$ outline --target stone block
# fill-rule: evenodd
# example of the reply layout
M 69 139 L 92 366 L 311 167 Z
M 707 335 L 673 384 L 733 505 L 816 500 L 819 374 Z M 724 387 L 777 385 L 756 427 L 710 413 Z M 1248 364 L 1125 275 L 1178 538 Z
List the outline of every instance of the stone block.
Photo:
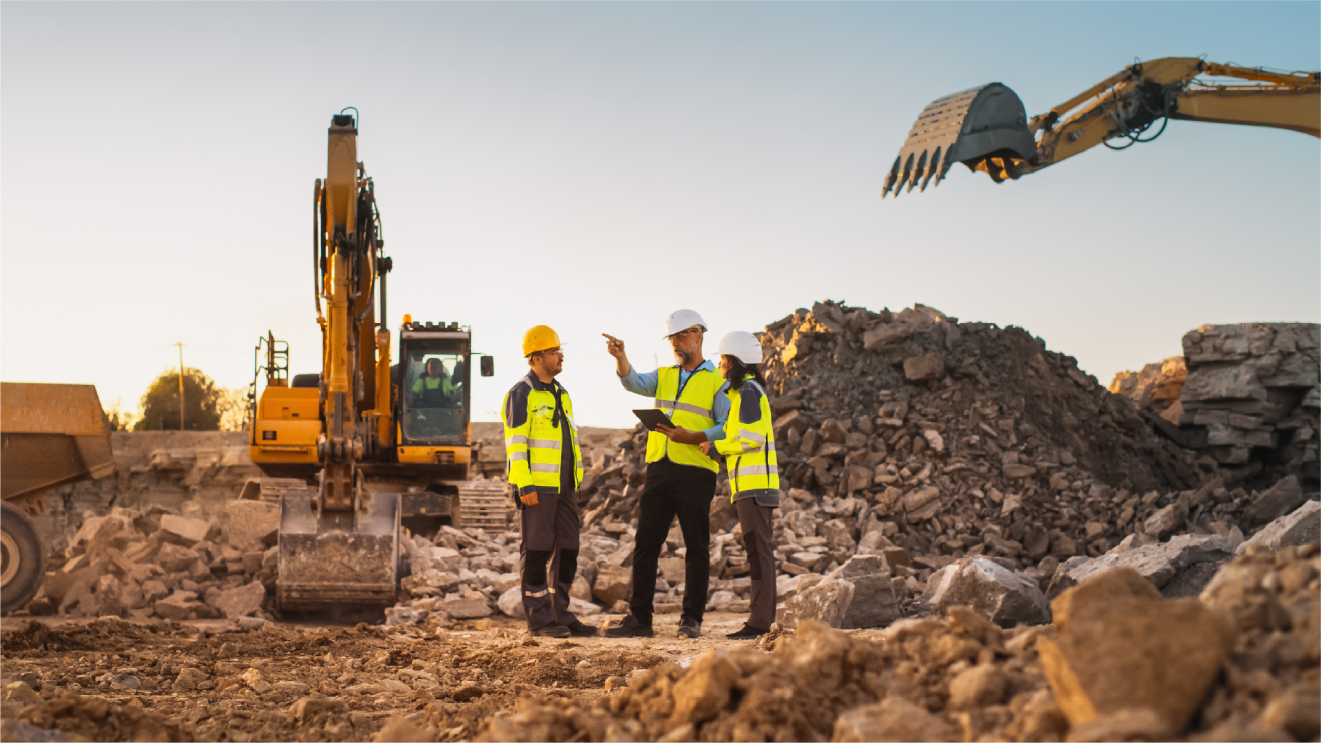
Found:
M 1278 518 L 1268 524 L 1250 538 L 1241 543 L 1236 552 L 1241 554 L 1252 544 L 1271 551 L 1277 551 L 1285 547 L 1302 545 L 1321 539 L 1321 501 L 1310 500 L 1292 512 Z
M 1010 627 L 1022 624 L 1040 624 L 1050 621 L 1049 610 L 1045 596 L 1033 578 L 1010 570 L 985 557 L 960 558 L 934 573 L 928 581 L 923 600 L 933 611 L 943 611 L 952 605 L 964 605 L 991 622 L 1004 627 Z
M 871 741 L 953 741 L 962 739 L 958 729 L 941 717 L 931 713 L 924 707 L 897 696 L 890 696 L 878 703 L 861 706 L 844 712 L 836 720 L 831 740 L 841 743 L 850 743 Z
M 260 610 L 266 597 L 266 590 L 261 582 L 253 581 L 245 585 L 233 588 L 221 590 L 210 596 L 206 603 L 216 609 L 227 618 L 233 619 L 243 616 L 254 615 Z
M 593 586 L 593 597 L 604 604 L 612 605 L 616 602 L 626 600 L 630 594 L 631 586 L 631 568 L 613 565 L 607 562 L 598 562 L 598 570 Z
M 905 378 L 909 381 L 915 381 L 938 380 L 944 378 L 946 371 L 942 355 L 937 352 L 930 352 L 925 354 L 905 359 L 903 363 Z
M 262 551 L 274 544 L 273 539 L 279 528 L 280 516 L 278 504 L 248 500 L 236 500 L 225 503 L 228 520 L 224 533 L 230 545 L 241 551 Z
M 449 616 L 456 619 L 469 619 L 489 617 L 493 612 L 486 598 L 479 594 L 475 596 L 471 595 L 463 597 L 451 596 L 439 603 L 438 609 L 444 612 Z
M 522 592 L 520 586 L 514 586 L 501 594 L 497 602 L 498 609 L 507 616 L 515 619 L 522 620 L 526 618 L 526 613 L 522 601 Z
M 841 579 L 826 579 L 797 594 L 783 603 L 777 613 L 777 620 L 787 627 L 794 628 L 802 621 L 809 619 L 819 621 L 833 628 L 840 628 L 851 604 L 855 588 L 851 582 Z
M 1256 496 L 1253 501 L 1244 512 L 1244 519 L 1246 527 L 1253 527 L 1271 522 L 1295 510 L 1303 503 L 1305 497 L 1296 476 L 1291 475 L 1282 479 L 1266 491 Z
M 854 555 L 828 576 L 828 580 L 845 580 L 854 586 L 853 595 L 840 626 L 844 629 L 879 627 L 887 626 L 901 616 L 901 608 L 893 590 L 889 567 L 883 557 Z
M 171 543 L 185 547 L 191 547 L 205 541 L 213 536 L 213 527 L 208 521 L 169 514 L 161 515 L 159 534 L 165 540 Z
M 1134 570 L 1122 569 L 1104 573 L 1064 593 L 1053 602 L 1055 639 L 1038 639 L 1037 646 L 1045 673 L 1061 709 L 1074 727 L 1126 709 L 1149 708 L 1165 720 L 1170 737 L 1180 737 L 1220 672 L 1235 634 L 1231 623 L 1196 599 L 1164 599 L 1154 587 Z
M 197 594 L 193 591 L 175 590 L 172 594 L 164 599 L 156 601 L 154 605 L 155 613 L 165 619 L 182 620 L 190 618 L 196 611 L 204 606 L 197 598 Z
M 1048 596 L 1052 598 L 1094 576 L 1116 569 L 1127 568 L 1136 572 L 1170 598 L 1198 595 L 1220 567 L 1233 556 L 1229 542 L 1220 536 L 1187 534 L 1177 536 L 1168 542 L 1144 545 L 1121 552 L 1114 551 L 1093 559 L 1076 558 L 1062 565 L 1048 589 Z
M 1180 396 L 1184 403 L 1223 400 L 1239 400 L 1244 399 L 1267 400 L 1266 390 L 1257 377 L 1254 366 L 1249 364 L 1226 366 L 1203 366 L 1189 371 Z
M 879 351 L 889 346 L 903 342 L 915 331 L 915 327 L 907 323 L 889 323 L 876 326 L 864 333 L 863 340 L 864 348 L 869 351 Z

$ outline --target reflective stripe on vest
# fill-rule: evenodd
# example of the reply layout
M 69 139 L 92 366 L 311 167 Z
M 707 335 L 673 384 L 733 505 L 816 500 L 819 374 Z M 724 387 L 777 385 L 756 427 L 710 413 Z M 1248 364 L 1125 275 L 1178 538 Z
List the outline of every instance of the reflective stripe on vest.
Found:
M 738 440 L 741 452 L 728 454 L 726 459 L 731 488 L 731 502 L 739 499 L 739 495 L 757 491 L 759 499 L 761 493 L 779 493 L 779 470 L 768 398 L 763 388 L 749 377 L 738 388 L 727 393 L 731 401 L 731 412 L 725 426 L 726 441 Z M 744 385 L 752 385 L 760 395 L 760 417 L 752 423 L 743 423 L 741 419 L 742 404 L 741 393 Z
M 705 369 L 694 370 L 680 389 L 680 367 L 672 366 L 659 369 L 655 403 L 656 408 L 666 411 L 674 425 L 692 431 L 703 431 L 715 425 L 712 411 L 716 394 L 725 380 L 716 372 Z M 720 467 L 717 462 L 701 452 L 697 446 L 677 443 L 657 432 L 649 432 L 647 439 L 646 462 L 651 463 L 666 459 L 681 465 L 702 467 L 717 473 Z
M 573 449 L 574 488 L 583 481 L 581 450 L 572 416 L 572 403 L 567 392 L 561 389 L 560 398 L 564 408 L 561 426 L 555 426 L 555 395 L 552 391 L 533 388 L 527 391 L 527 417 L 524 424 L 516 428 L 505 427 L 505 441 L 509 481 L 518 496 L 532 491 L 548 495 L 559 494 L 561 487 L 564 425 L 568 426 Z

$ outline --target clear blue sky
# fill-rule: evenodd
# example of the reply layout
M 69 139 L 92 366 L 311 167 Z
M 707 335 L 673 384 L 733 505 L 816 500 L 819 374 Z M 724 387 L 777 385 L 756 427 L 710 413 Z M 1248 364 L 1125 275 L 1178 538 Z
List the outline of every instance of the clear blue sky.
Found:
M 1018 92 L 1031 115 L 1044 111 L 1141 58 L 1206 55 L 1209 60 L 1285 69 L 1321 69 L 1321 3 L 20 3 L 0 4 L 0 377 L 15 381 L 88 382 L 132 408 L 153 376 L 177 363 L 176 340 L 185 343 L 185 362 L 233 388 L 252 379 L 252 345 L 268 328 L 291 343 L 294 372 L 316 371 L 319 351 L 310 274 L 312 183 L 324 173 L 328 118 L 350 104 L 361 111 L 359 154 L 376 183 L 391 256 L 390 314 L 472 324 L 478 349 L 497 357 L 497 377 L 475 384 L 476 418 L 494 420 L 501 396 L 524 370 L 518 343 L 529 325 L 549 323 L 567 340 L 566 383 L 584 425 L 632 425 L 631 408 L 646 404 L 618 387 L 599 332 L 619 335 L 640 367 L 669 362 L 660 323 L 673 308 L 697 308 L 712 326 L 707 353 L 729 329 L 753 330 L 826 297 L 876 309 L 926 303 L 962 319 L 1023 326 L 1100 378 L 1178 353 L 1182 334 L 1204 323 L 1321 320 L 1321 149 L 1316 138 L 1279 130 L 1172 121 L 1161 139 L 1120 153 L 1101 149 L 1001 187 L 960 167 L 937 189 L 881 201 L 882 182 L 915 117 L 933 98 L 1000 80 Z

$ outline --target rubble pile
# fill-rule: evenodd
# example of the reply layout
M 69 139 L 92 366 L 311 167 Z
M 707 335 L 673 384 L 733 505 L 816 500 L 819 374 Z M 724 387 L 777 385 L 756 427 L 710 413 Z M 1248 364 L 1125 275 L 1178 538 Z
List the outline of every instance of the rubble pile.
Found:
M 898 601 L 922 591 L 930 574 L 961 557 L 980 555 L 1004 561 L 1008 570 L 1036 569 L 1046 585 L 1062 560 L 1103 555 L 1167 508 L 1151 526 L 1162 539 L 1181 529 L 1232 535 L 1234 509 L 1245 507 L 1252 496 L 1201 482 L 1186 452 L 1154 435 L 1126 399 L 1111 394 L 1080 372 L 1071 358 L 1051 353 L 1020 329 L 957 321 L 920 304 L 897 315 L 822 303 L 770 325 L 763 338 L 785 497 L 775 516 L 781 599 L 792 596 L 857 555 L 883 556 Z M 592 540 L 627 534 L 645 478 L 645 431 L 640 426 L 615 455 L 592 461 L 581 490 Z M 724 472 L 713 508 L 713 605 L 738 610 L 746 596 L 746 562 Z M 661 562 L 666 581 L 656 599 L 665 605 L 677 603 L 682 572 L 682 540 L 674 529 Z M 602 541 L 599 553 L 624 566 L 627 556 L 611 552 L 618 542 Z
M 1294 323 L 1204 326 L 1183 336 L 1183 347 L 1189 370 L 1180 398 L 1183 409 L 1180 423 L 1207 437 L 1201 448 L 1241 479 L 1268 468 L 1271 475 L 1294 474 L 1309 480 L 1314 488 L 1318 478 L 1318 430 L 1321 426 L 1321 325 Z
M 65 485 L 48 492 L 45 497 L 47 512 L 34 518 L 34 523 L 55 551 L 64 551 L 68 545 L 66 538 L 75 533 L 88 510 L 103 515 L 113 506 L 142 510 L 159 507 L 184 516 L 221 522 L 225 519 L 227 503 L 243 488 L 245 482 L 262 475 L 248 455 L 248 434 L 240 432 L 208 431 L 116 431 L 111 434 L 111 445 L 116 467 L 112 476 Z
M 1121 371 L 1115 375 L 1108 389 L 1112 393 L 1128 397 L 1139 411 L 1150 411 L 1176 427 L 1183 412 L 1180 395 L 1188 373 L 1185 359 L 1181 356 L 1174 356 L 1157 363 L 1147 364 L 1139 372 Z
M 958 321 L 921 304 L 897 314 L 820 303 L 769 326 L 762 338 L 785 495 L 774 519 L 781 620 L 791 627 L 799 618 L 817 618 L 845 628 L 883 625 L 915 607 L 903 605 L 923 597 L 922 607 L 947 601 L 930 595 L 933 576 L 959 561 L 960 582 L 1007 571 L 991 580 L 1005 587 L 1025 582 L 1043 595 L 1023 594 L 985 615 L 1046 622 L 1039 606 L 1098 567 L 1082 568 L 1090 561 L 1141 563 L 1146 576 L 1159 576 L 1169 595 L 1193 595 L 1248 536 L 1280 516 L 1293 512 L 1308 498 L 1296 479 L 1288 478 L 1258 493 L 1224 485 L 1216 468 L 1195 469 L 1192 454 L 1154 433 L 1127 398 L 1104 390 L 1069 357 L 1053 353 L 1021 329 Z M 614 610 L 628 596 L 637 504 L 645 478 L 645 429 L 639 426 L 614 452 L 602 447 L 588 455 L 582 497 L 585 529 L 574 596 Z M 723 471 L 712 508 L 711 609 L 746 612 L 751 587 L 740 532 Z M 684 541 L 675 525 L 663 549 L 656 598 L 657 612 L 678 612 L 683 588 Z M 517 534 L 506 534 L 480 558 L 516 565 Z M 478 588 L 492 598 L 505 583 L 490 574 Z M 1169 385 L 1147 384 L 1152 398 L 1169 399 Z M 1160 545 L 1178 534 L 1198 538 L 1169 547 Z
M 87 515 L 62 553 L 55 553 L 41 591 L 26 608 L 34 616 L 151 618 L 174 619 L 266 617 L 268 588 L 273 588 L 277 569 L 276 534 L 280 518 L 277 505 L 258 501 L 230 500 L 223 528 L 209 521 L 181 516 L 157 505 L 141 510 L 114 507 L 104 516 Z
M 480 740 L 839 740 L 1314 740 L 1321 730 L 1321 542 L 1271 553 L 1254 547 L 1219 571 L 1199 598 L 1167 599 L 1133 569 L 1105 572 L 1065 592 L 1053 602 L 1054 624 L 1002 629 L 965 606 L 953 605 L 940 617 L 900 620 L 882 631 L 844 633 L 808 620 L 791 636 L 772 633 L 753 646 L 731 646 L 705 652 L 685 667 L 671 662 L 606 682 L 604 698 L 563 700 L 525 699 L 484 725 Z

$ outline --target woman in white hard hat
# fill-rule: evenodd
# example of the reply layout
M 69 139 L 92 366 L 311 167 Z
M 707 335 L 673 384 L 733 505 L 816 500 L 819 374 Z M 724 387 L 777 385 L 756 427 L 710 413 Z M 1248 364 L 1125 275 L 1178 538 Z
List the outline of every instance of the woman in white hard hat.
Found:
M 736 506 L 743 532 L 743 540 L 750 569 L 752 595 L 749 618 L 743 628 L 726 636 L 732 639 L 753 639 L 768 632 L 775 618 L 776 596 L 776 568 L 772 545 L 772 512 L 780 503 L 780 489 L 772 420 L 764 379 L 758 367 L 763 358 L 761 344 L 752 333 L 735 331 L 726 335 L 719 344 L 720 369 L 728 384 L 725 393 L 730 400 L 730 413 L 725 423 L 724 438 L 700 446 L 709 455 L 712 447 L 725 457 L 731 491 L 731 502 Z

